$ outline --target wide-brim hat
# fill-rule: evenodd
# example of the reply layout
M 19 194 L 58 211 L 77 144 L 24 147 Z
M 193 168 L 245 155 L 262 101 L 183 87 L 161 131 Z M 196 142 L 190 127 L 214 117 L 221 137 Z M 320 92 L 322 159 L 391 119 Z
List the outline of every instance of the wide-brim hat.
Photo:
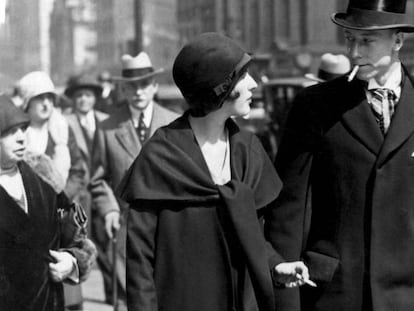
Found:
M 94 92 L 96 97 L 102 96 L 101 95 L 103 90 L 102 86 L 98 84 L 96 80 L 90 76 L 86 75 L 82 75 L 71 79 L 71 80 L 67 88 L 65 89 L 64 94 L 69 97 L 73 97 L 74 94 L 77 90 L 82 89 L 90 89 Z
M 136 57 L 126 54 L 121 57 L 122 69 L 122 76 L 115 76 L 111 79 L 114 81 L 123 82 L 134 81 L 138 81 L 146 79 L 151 78 L 165 71 L 162 68 L 155 70 L 152 65 L 150 58 L 146 52 L 140 52 Z
M 323 82 L 328 81 L 341 76 L 349 72 L 351 68 L 350 62 L 348 58 L 344 55 L 340 54 L 336 55 L 330 53 L 326 53 L 321 56 L 320 66 L 319 66 L 317 75 L 310 73 L 305 74 L 305 77 L 310 80 L 318 82 Z
M 406 0 L 350 0 L 346 13 L 335 13 L 330 17 L 334 23 L 344 28 L 360 30 L 374 30 L 397 29 L 403 32 L 414 32 L 414 26 L 407 21 L 407 17 L 405 13 L 406 7 Z

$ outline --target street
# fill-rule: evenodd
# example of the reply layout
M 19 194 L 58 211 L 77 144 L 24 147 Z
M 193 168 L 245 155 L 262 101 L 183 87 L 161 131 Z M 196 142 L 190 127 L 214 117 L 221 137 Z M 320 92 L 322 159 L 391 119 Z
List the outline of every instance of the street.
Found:
M 104 293 L 103 288 L 102 277 L 100 271 L 95 267 L 92 271 L 90 276 L 87 281 L 83 282 L 82 289 L 84 300 L 84 311 L 112 311 L 113 307 L 110 305 L 104 303 Z M 121 307 L 118 311 L 123 311 Z

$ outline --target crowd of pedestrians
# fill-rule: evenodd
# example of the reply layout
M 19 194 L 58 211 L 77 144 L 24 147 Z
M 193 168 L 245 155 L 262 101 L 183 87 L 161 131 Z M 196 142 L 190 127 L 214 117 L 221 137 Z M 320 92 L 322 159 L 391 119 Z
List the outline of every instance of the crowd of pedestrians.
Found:
M 105 301 L 119 310 L 210 311 L 411 311 L 414 307 L 414 247 L 414 179 L 412 169 L 414 165 L 414 81 L 398 55 L 405 41 L 404 33 L 414 32 L 414 26 L 406 21 L 406 0 L 350 0 L 346 12 L 335 13 L 330 18 L 344 33 L 348 55 L 322 54 L 318 75 L 306 75 L 317 83 L 304 89 L 295 97 L 274 164 L 257 137 L 239 127 L 236 120 L 249 114 L 256 82 L 248 72 L 252 57 L 232 39 L 217 33 L 203 33 L 190 40 L 181 48 L 172 65 L 172 76 L 189 108 L 181 115 L 156 102 L 159 76 L 165 71 L 153 66 L 149 55 L 142 51 L 135 56 L 126 54 L 120 60 L 120 75 L 111 76 L 107 71 L 97 76 L 82 74 L 69 78 L 62 94 L 58 92 L 49 75 L 42 71 L 29 72 L 17 81 L 12 92 L 0 96 L 0 310 L 27 311 L 83 310 L 82 286 L 95 262 L 102 273 Z

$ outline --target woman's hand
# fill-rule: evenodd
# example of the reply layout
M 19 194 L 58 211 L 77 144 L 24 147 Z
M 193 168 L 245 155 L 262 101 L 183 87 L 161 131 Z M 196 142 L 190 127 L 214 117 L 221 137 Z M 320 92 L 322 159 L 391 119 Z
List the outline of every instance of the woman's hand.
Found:
M 304 283 L 309 283 L 309 273 L 308 269 L 305 264 L 301 261 L 297 261 L 295 262 L 287 262 L 278 264 L 274 269 L 273 274 L 273 278 L 278 287 L 279 286 L 290 288 L 296 287 L 306 284 Z

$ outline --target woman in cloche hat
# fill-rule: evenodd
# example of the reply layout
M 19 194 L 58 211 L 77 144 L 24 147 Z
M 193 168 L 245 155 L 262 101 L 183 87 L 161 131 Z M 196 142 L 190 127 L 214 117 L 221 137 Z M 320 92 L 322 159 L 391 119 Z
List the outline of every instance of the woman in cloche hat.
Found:
M 272 203 L 276 198 L 281 188 L 280 180 L 258 139 L 251 133 L 241 131 L 230 117 L 245 115 L 249 112 L 253 89 L 258 86 L 247 70 L 251 57 L 232 40 L 216 33 L 203 33 L 185 45 L 176 57 L 173 68 L 174 80 L 188 103 L 189 109 L 184 115 L 164 128 L 159 129 L 147 143 L 125 177 L 118 190 L 120 197 L 131 204 L 128 221 L 127 264 L 127 298 L 129 310 L 149 309 L 170 311 L 253 310 L 270 311 L 275 309 L 273 281 L 279 285 L 292 287 L 301 285 L 309 278 L 307 268 L 300 262 L 285 263 L 275 250 L 270 247 L 263 237 L 263 217 L 272 213 Z M 267 229 L 271 230 L 273 223 L 269 222 Z

